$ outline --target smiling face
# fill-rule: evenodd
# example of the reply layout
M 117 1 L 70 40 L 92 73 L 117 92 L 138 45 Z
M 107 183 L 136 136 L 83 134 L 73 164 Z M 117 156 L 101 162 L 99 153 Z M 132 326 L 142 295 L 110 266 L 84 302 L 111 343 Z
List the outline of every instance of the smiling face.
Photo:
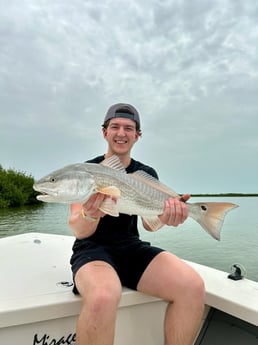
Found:
M 130 152 L 134 144 L 139 138 L 139 133 L 136 129 L 136 124 L 133 120 L 125 118 L 118 118 L 120 117 L 111 119 L 107 127 L 103 129 L 103 137 L 107 140 L 108 144 L 108 156 L 114 155 L 122 156 L 126 156 L 126 155 L 130 156 Z

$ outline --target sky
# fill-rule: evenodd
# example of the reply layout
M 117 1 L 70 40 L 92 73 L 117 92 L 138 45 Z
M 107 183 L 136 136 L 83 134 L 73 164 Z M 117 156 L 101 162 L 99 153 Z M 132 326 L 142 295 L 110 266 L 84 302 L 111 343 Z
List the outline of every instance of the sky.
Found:
M 0 0 L 0 165 L 6 169 L 11 168 L 25 173 L 37 179 L 65 165 L 84 161 L 106 152 L 106 143 L 102 136 L 101 125 L 108 107 L 114 103 L 123 102 L 132 104 L 140 111 L 143 134 L 133 149 L 132 157 L 156 168 L 161 180 L 179 193 L 224 193 L 229 192 L 258 193 L 258 2 L 251 0 L 100 0 Z

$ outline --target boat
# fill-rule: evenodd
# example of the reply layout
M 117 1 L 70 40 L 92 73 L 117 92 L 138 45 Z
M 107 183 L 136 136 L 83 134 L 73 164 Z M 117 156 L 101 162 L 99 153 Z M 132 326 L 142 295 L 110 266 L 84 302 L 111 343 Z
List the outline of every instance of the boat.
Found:
M 72 345 L 76 343 L 75 325 L 81 306 L 81 297 L 72 293 L 73 284 L 69 261 L 74 240 L 73 236 L 38 233 L 28 233 L 0 238 L 0 270 L 1 274 L 0 293 L 0 345 L 11 345 L 15 344 L 24 345 L 59 345 L 63 344 Z M 196 345 L 241 345 L 258 345 L 258 283 L 241 276 L 241 269 L 236 265 L 236 270 L 229 280 L 229 273 L 195 263 L 187 261 L 202 277 L 205 283 L 206 291 L 206 303 L 202 326 L 195 342 Z M 164 314 L 167 302 L 123 287 L 122 297 L 119 305 L 115 339 L 114 345 L 163 345 L 163 324 Z

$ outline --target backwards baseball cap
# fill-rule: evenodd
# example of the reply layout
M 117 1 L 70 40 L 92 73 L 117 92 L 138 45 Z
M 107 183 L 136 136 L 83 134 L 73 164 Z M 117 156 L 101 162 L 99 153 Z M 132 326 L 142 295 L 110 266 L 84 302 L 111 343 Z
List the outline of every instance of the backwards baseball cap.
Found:
M 136 122 L 137 130 L 140 130 L 140 119 L 138 111 L 132 105 L 124 103 L 119 103 L 111 106 L 108 110 L 104 119 L 104 124 L 109 120 L 115 118 L 127 118 L 132 120 Z

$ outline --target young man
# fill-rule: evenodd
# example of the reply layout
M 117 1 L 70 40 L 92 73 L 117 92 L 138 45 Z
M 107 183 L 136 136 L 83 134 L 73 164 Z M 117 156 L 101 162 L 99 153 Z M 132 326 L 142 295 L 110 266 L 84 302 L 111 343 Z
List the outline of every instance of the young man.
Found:
M 72 204 L 69 223 L 76 238 L 73 248 L 73 254 L 71 261 L 75 284 L 75 292 L 79 292 L 83 302 L 81 311 L 77 324 L 77 345 L 112 345 L 114 340 L 114 333 L 117 310 L 123 285 L 141 292 L 162 298 L 169 302 L 166 312 L 164 328 L 166 345 L 192 345 L 200 325 L 204 306 L 204 285 L 202 280 L 196 272 L 185 263 L 171 253 L 152 246 L 148 243 L 140 240 L 137 225 L 137 216 L 131 216 L 122 214 L 118 217 L 112 217 L 100 211 L 99 207 L 106 196 L 100 193 L 93 195 L 85 204 Z M 120 103 L 112 106 L 108 109 L 103 126 L 103 136 L 108 143 L 107 153 L 88 162 L 98 163 L 114 154 L 118 156 L 129 174 L 137 170 L 143 170 L 157 178 L 155 170 L 131 158 L 131 150 L 141 134 L 140 119 L 137 111 L 132 105 Z M 187 217 L 187 210 L 185 202 L 189 199 L 189 195 L 184 195 L 180 199 L 170 198 L 165 202 L 163 214 L 158 215 L 162 225 L 177 226 L 185 221 Z M 143 222 L 144 229 L 149 230 L 148 225 Z

